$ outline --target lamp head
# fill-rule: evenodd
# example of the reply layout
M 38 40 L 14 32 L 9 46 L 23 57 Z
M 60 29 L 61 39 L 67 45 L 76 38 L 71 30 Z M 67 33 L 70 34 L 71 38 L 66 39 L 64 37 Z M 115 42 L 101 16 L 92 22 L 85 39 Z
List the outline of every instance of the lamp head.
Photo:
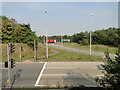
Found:
M 45 10 L 45 13 L 47 13 L 47 10 Z

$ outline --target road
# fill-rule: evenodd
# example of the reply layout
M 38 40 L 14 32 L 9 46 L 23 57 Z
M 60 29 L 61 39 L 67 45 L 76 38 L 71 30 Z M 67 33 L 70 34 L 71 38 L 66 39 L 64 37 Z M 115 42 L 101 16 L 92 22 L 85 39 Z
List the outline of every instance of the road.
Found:
M 16 87 L 32 87 L 37 86 L 35 87 L 52 86 L 77 86 L 82 85 L 92 87 L 98 86 L 99 85 L 95 82 L 94 77 L 101 76 L 103 75 L 100 70 L 97 69 L 97 65 L 99 65 L 103 63 L 101 62 L 44 62 L 34 63 L 36 62 L 30 63 L 26 63 L 20 62 L 22 63 L 16 63 L 16 67 L 10 70 L 11 82 L 11 86 Z M 8 77 L 8 69 L 2 69 L 2 82 L 3 82 L 2 86 L 4 87 L 8 87 L 7 81 Z M 71 48 L 63 47 L 64 50 L 66 50 L 74 52 L 84 53 L 89 54 L 88 52 L 75 49 Z M 50 45 L 50 46 L 62 49 L 62 47 L 57 45 L 52 45 L 54 44 Z M 56 53 L 58 53 L 57 51 Z
M 94 81 L 94 77 L 101 76 L 103 75 L 100 70 L 97 69 L 97 65 L 103 64 L 100 62 L 46 62 L 46 66 L 45 64 L 44 67 L 42 71 L 39 76 L 38 81 L 35 85 L 36 86 L 42 87 L 45 86 L 68 86 L 72 85 L 73 86 L 77 86 L 82 85 L 92 87 L 98 86 L 98 84 Z
M 99 65 L 103 63 L 101 62 L 42 62 L 38 63 L 17 63 L 15 68 L 11 69 L 11 85 L 14 87 L 34 87 L 53 86 L 67 86 L 71 85 L 76 86 L 82 85 L 92 87 L 98 86 L 98 84 L 94 81 L 94 77 L 101 76 L 103 76 L 102 75 L 101 71 L 97 69 L 97 65 Z M 7 69 L 3 69 L 2 72 L 3 85 L 4 87 L 8 87 L 8 84 L 6 82 L 8 78 L 8 74 Z
M 54 53 L 47 55 L 49 56 L 53 56 L 59 53 L 60 52 L 53 49 L 49 49 L 53 52 L 54 52 Z M 45 45 L 44 47 L 42 43 L 39 43 L 39 44 L 41 47 L 46 48 Z M 37 57 L 37 59 L 44 58 L 47 56 L 40 56 L 42 57 Z
M 44 64 L 45 63 L 17 63 L 15 67 L 10 70 L 11 81 L 11 85 L 14 87 L 22 87 L 25 86 L 23 87 L 30 86 L 30 87 L 34 86 L 34 85 L 41 70 Z M 2 77 L 3 85 L 4 87 L 8 87 L 7 81 L 8 77 L 8 69 L 2 69 Z
M 67 47 L 63 46 L 63 47 L 59 45 L 51 44 L 49 44 L 49 46 L 54 47 L 59 49 L 68 50 L 66 51 L 74 52 L 81 53 L 89 55 L 89 53 L 90 55 L 89 51 L 77 49 Z M 92 52 L 91 54 L 97 56 L 105 57 L 103 56 L 105 56 L 104 53 L 96 52 Z M 112 58 L 115 58 L 115 55 L 114 54 L 110 54 L 111 59 Z

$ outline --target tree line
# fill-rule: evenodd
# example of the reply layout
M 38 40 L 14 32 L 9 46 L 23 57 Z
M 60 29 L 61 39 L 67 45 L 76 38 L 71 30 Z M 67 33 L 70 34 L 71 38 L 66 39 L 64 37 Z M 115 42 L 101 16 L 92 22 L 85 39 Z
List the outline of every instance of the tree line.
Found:
M 0 26 L 2 33 L 1 31 L 2 43 L 24 43 L 30 46 L 31 47 L 33 47 L 34 43 L 34 39 L 38 38 L 36 34 L 34 34 L 36 33 L 32 31 L 30 27 L 30 24 L 21 24 L 17 23 L 17 21 L 13 18 L 9 19 L 5 16 L 0 16 L 1 22 L 1 26 L 0 24 L 1 28 Z
M 109 45 L 117 47 L 119 47 L 120 43 L 120 28 L 113 28 L 109 27 L 111 28 L 99 30 L 92 32 L 92 44 L 98 44 Z M 71 41 L 76 43 L 85 45 L 89 45 L 90 37 L 90 32 L 89 34 L 86 30 L 86 32 L 83 32 L 75 34 L 71 36 Z
M 16 23 L 18 22 L 14 19 L 13 18 L 9 19 L 5 16 L 0 16 L 1 21 L 2 19 L 0 27 L 2 32 L 1 31 L 2 43 L 25 43 L 31 47 L 33 47 L 34 43 L 34 40 L 37 39 L 38 39 L 38 42 L 44 42 L 45 40 L 45 36 L 43 35 L 44 36 L 40 36 L 38 37 L 31 29 L 30 24 L 22 24 Z M 99 30 L 92 32 L 92 44 L 98 44 L 109 45 L 117 47 L 120 47 L 120 28 L 116 28 L 112 27 L 114 28 L 109 27 L 111 28 Z M 72 43 L 73 42 L 84 45 L 89 45 L 90 39 L 90 33 L 86 31 L 87 32 L 82 32 L 71 35 L 72 36 L 64 35 L 62 36 L 64 40 L 65 39 L 70 39 Z M 48 39 L 54 39 L 58 42 L 62 41 L 61 40 L 61 36 L 60 35 L 58 36 L 49 36 Z
M 92 34 L 92 44 L 98 44 L 109 45 L 117 47 L 120 47 L 120 28 L 114 28 L 110 27 L 110 28 L 99 30 L 98 30 L 91 32 Z M 86 31 L 84 32 L 76 33 L 70 36 L 66 35 L 63 35 L 63 37 L 62 35 L 63 39 L 70 39 L 71 42 L 77 43 L 83 45 L 89 45 L 90 39 L 90 33 Z M 62 41 L 61 40 L 61 36 L 54 36 L 49 36 L 48 39 L 54 39 L 58 42 Z M 40 36 L 39 39 L 40 37 L 41 41 L 44 41 L 45 36 Z

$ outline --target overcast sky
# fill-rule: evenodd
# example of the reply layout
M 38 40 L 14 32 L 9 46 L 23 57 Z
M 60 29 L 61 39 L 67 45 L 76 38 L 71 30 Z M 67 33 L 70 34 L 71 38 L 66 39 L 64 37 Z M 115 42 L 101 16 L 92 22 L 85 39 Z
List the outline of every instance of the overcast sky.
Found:
M 47 14 L 47 30 L 49 35 L 58 35 L 65 34 L 70 35 L 83 31 L 89 31 L 90 29 L 90 17 L 91 11 L 93 14 L 93 27 L 92 31 L 99 30 L 97 29 L 102 29 L 112 27 L 118 27 L 118 3 L 116 2 L 3 2 L 2 5 L 2 15 L 4 15 L 8 17 L 9 18 L 14 18 L 20 23 L 28 23 L 30 24 L 33 31 L 36 31 L 37 36 L 45 34 L 45 14 L 44 12 L 47 8 L 48 13 Z

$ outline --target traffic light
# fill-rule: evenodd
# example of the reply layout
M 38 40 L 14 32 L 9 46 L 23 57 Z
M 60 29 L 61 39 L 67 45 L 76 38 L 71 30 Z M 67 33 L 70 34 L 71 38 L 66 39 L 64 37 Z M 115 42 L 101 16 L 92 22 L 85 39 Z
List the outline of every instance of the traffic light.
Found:
M 36 52 L 38 48 L 36 45 Z
M 15 45 L 12 43 L 10 43 L 10 53 L 16 52 L 15 51 Z
M 20 47 L 21 51 L 23 51 L 23 47 L 21 45 Z
M 15 61 L 12 57 L 11 60 L 11 68 L 15 67 Z
M 35 41 L 35 45 L 39 44 L 37 42 L 37 38 Z
M 5 68 L 8 68 L 8 62 L 5 62 Z

